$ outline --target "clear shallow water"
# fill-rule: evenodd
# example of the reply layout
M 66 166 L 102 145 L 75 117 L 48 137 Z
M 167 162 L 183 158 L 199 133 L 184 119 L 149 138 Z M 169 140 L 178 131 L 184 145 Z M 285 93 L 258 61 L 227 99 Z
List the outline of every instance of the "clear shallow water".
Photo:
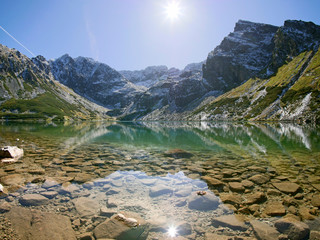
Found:
M 23 148 L 25 152 L 24 158 L 13 164 L 0 166 L 1 183 L 9 190 L 9 195 L 0 200 L 9 202 L 13 205 L 27 205 L 20 200 L 26 194 L 34 193 L 47 196 L 54 192 L 58 193 L 44 204 L 31 207 L 51 212 L 67 215 L 73 223 L 73 228 L 78 234 L 93 230 L 107 218 L 122 211 L 135 213 L 148 223 L 148 228 L 142 228 L 148 239 L 167 239 L 169 226 L 175 226 L 181 231 L 176 234 L 191 239 L 207 239 L 211 232 L 232 236 L 254 237 L 249 221 L 256 218 L 269 223 L 277 218 L 290 214 L 301 220 L 311 220 L 319 218 L 319 208 L 312 203 L 313 196 L 319 195 L 320 185 L 320 127 L 288 124 L 188 123 L 184 122 L 147 122 L 143 123 L 83 123 L 69 126 L 16 123 L 3 123 L 0 127 L 0 145 L 16 145 Z M 245 221 L 243 228 L 217 223 L 216 218 L 228 215 L 237 216 L 240 222 Z M 277 188 L 277 183 L 294 183 L 297 191 L 290 192 Z M 272 211 L 269 206 L 276 202 L 285 211 Z M 265 196 L 255 202 L 249 201 L 255 193 L 261 193 Z M 75 223 L 78 218 L 87 220 L 82 224 Z M 206 191 L 204 196 L 197 195 L 197 191 Z

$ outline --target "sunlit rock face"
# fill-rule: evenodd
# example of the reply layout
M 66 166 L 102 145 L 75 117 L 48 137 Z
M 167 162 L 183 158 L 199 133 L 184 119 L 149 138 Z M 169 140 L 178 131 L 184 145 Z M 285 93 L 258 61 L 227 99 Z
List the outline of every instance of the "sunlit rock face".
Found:
M 256 76 L 267 77 L 276 72 L 279 67 L 283 65 L 285 61 L 299 54 L 304 51 L 313 49 L 319 45 L 320 27 L 310 22 L 306 22 L 291 20 L 285 21 L 284 26 L 278 27 L 266 24 L 256 23 L 241 20 L 236 23 L 234 31 L 224 38 L 220 45 L 210 52 L 203 68 L 203 76 L 207 81 L 209 86 L 216 90 L 229 90 L 239 85 L 250 78 Z
M 227 90 L 236 86 L 258 73 L 264 68 L 265 68 L 271 59 L 273 46 L 273 38 L 278 28 L 278 27 L 270 25 L 239 20 L 236 24 L 234 31 L 224 38 L 220 45 L 216 47 L 213 51 L 209 53 L 206 63 L 203 69 L 203 76 L 207 81 L 210 87 L 216 89 Z

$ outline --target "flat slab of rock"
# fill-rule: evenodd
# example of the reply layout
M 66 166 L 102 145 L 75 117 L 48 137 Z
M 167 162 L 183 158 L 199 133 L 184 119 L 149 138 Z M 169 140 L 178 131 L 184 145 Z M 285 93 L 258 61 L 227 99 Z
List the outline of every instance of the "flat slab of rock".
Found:
M 239 239 L 244 240 L 256 240 L 256 238 L 250 237 L 245 237 L 241 236 L 241 237 L 236 236 L 220 235 L 215 233 L 207 232 L 205 234 L 205 240 L 235 240 Z
M 212 225 L 215 227 L 227 227 L 234 230 L 245 231 L 248 229 L 248 226 L 244 224 L 244 222 L 240 220 L 233 215 L 226 215 L 218 217 L 212 219 Z
M 227 193 L 222 193 L 224 194 L 220 194 L 220 196 L 219 196 L 222 202 L 226 204 L 230 204 L 235 206 L 239 206 L 237 205 L 241 204 L 242 200 L 240 195 L 231 194 Z
M 58 192 L 54 191 L 48 191 L 44 192 L 41 192 L 41 196 L 42 195 L 47 198 L 50 199 L 51 199 L 58 195 Z
M 9 212 L 5 214 L 7 218 L 11 221 L 12 227 L 20 238 L 22 240 L 39 239 L 54 240 L 58 239 L 65 240 L 69 239 L 72 240 L 76 240 L 76 237 L 71 225 L 71 223 L 68 217 L 51 213 L 48 213 L 21 207 L 13 207 Z
M 280 233 L 282 233 L 287 234 L 289 239 L 294 240 L 299 240 L 308 239 L 310 234 L 310 229 L 308 225 L 302 222 L 296 220 L 292 218 L 281 218 L 275 222 L 275 226 Z
M 311 204 L 315 207 L 320 207 L 320 195 L 316 195 L 314 196 L 313 196 L 311 200 Z
M 271 202 L 267 203 L 265 210 L 265 213 L 270 216 L 282 216 L 286 214 L 286 211 L 284 206 L 283 206 L 282 202 L 278 201 L 273 201 L 275 202 Z
M 262 192 L 256 192 L 252 194 L 247 197 L 247 201 L 244 203 L 249 204 L 251 205 L 252 204 L 264 202 L 267 198 L 265 194 Z
M 48 198 L 43 196 L 39 194 L 24 194 L 19 200 L 20 204 L 24 206 L 37 206 L 47 204 L 49 200 Z
M 0 148 L 0 158 L 9 158 L 18 159 L 22 157 L 24 153 L 23 149 L 19 148 L 16 146 L 6 146 L 2 148 Z
M 251 225 L 255 235 L 256 236 L 258 240 L 271 240 L 278 239 L 278 237 L 280 234 L 276 229 L 272 227 L 267 224 L 256 220 L 252 220 L 251 222 L 250 220 L 250 225 Z
M 204 176 L 202 179 L 206 181 L 208 184 L 209 185 L 216 187 L 222 186 L 225 185 L 223 182 L 215 178 L 208 176 Z
M 152 197 L 156 197 L 166 194 L 171 194 L 173 193 L 173 189 L 168 186 L 162 185 L 158 185 L 156 186 L 155 186 L 151 188 L 150 187 L 149 196 Z
M 249 178 L 249 180 L 257 184 L 261 185 L 266 183 L 271 179 L 267 176 L 262 174 L 259 174 L 255 175 Z
M 237 192 L 243 192 L 245 189 L 243 185 L 241 184 L 243 183 L 237 182 L 229 182 L 229 187 L 232 191 Z
M 72 201 L 74 204 L 76 209 L 80 216 L 85 217 L 91 216 L 96 214 L 98 213 L 100 209 L 99 202 L 96 201 L 92 199 L 84 197 L 79 197 L 81 198 L 77 198 Z
M 300 189 L 300 186 L 298 184 L 290 182 L 287 181 L 287 182 L 272 183 L 272 185 L 280 191 L 287 194 L 293 194 L 297 193 Z
M 6 175 L 8 176 L 1 177 L 0 181 L 5 185 L 23 185 L 25 181 L 24 177 L 22 175 L 18 174 L 12 174 L 10 175 Z
M 43 183 L 41 187 L 46 189 L 60 185 L 59 184 L 59 183 L 53 179 L 49 178 L 47 178 L 44 183 Z
M 193 209 L 201 211 L 207 211 L 217 209 L 220 203 L 218 198 L 213 194 L 210 194 L 208 193 L 205 195 L 200 196 L 195 193 L 189 197 L 188 201 L 188 205 L 189 209 Z
M 109 219 L 103 222 L 96 227 L 93 232 L 96 239 L 117 239 L 121 240 L 132 239 L 146 239 L 142 236 L 148 232 L 144 232 L 146 226 L 146 222 L 142 218 L 136 214 L 132 213 L 124 213 L 122 214 L 116 214 Z

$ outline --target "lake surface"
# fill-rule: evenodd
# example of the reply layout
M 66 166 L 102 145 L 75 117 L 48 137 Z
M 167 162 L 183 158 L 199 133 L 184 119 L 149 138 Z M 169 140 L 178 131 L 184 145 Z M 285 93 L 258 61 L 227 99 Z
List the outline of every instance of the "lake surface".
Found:
M 307 223 L 311 232 L 320 229 L 319 211 L 320 191 L 320 128 L 316 126 L 277 123 L 273 124 L 261 124 L 219 123 L 159 122 L 127 123 L 111 122 L 107 123 L 96 122 L 65 125 L 21 123 L 0 123 L 0 146 L 17 146 L 24 149 L 24 157 L 15 163 L 7 164 L 1 163 L 0 174 L 0 182 L 8 192 L 0 198 L 0 205 L 6 203 L 7 209 L 0 211 L 6 212 L 15 207 L 20 206 L 67 216 L 77 236 L 91 231 L 96 238 L 139 239 L 212 239 L 219 235 L 232 237 L 237 236 L 243 239 L 255 239 L 258 233 L 252 222 L 255 219 L 275 229 L 274 222 L 286 216 Z M 109 218 L 113 219 L 119 213 L 138 221 L 138 225 L 115 233 L 102 232 L 102 228 L 110 223 Z M 38 201 L 28 199 L 29 194 L 41 195 L 45 198 Z M 19 229 L 15 229 L 18 236 Z

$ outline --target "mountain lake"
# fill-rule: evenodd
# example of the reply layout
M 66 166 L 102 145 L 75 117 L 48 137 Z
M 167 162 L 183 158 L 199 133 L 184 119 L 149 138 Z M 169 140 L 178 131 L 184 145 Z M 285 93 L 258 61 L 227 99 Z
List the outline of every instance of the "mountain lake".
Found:
M 315 125 L 300 125 L 289 123 L 185 122 L 84 122 L 60 125 L 41 123 L 4 122 L 0 124 L 0 146 L 16 146 L 24 150 L 24 156 L 14 163 L 0 163 L 0 182 L 4 188 L 0 198 L 0 223 L 2 227 L 0 239 L 20 239 L 24 231 L 36 231 L 27 229 L 21 222 L 21 213 L 30 214 L 43 213 L 38 220 L 43 226 L 47 226 L 45 220 L 50 218 L 51 225 L 60 223 L 53 220 L 62 215 L 66 217 L 65 233 L 81 239 L 267 239 L 261 237 L 265 231 L 269 238 L 273 234 L 282 239 L 307 239 L 320 234 L 320 220 L 319 216 L 320 198 L 320 127 Z M 290 224 L 286 229 L 282 227 L 281 221 Z M 44 231 L 31 234 L 46 234 Z

